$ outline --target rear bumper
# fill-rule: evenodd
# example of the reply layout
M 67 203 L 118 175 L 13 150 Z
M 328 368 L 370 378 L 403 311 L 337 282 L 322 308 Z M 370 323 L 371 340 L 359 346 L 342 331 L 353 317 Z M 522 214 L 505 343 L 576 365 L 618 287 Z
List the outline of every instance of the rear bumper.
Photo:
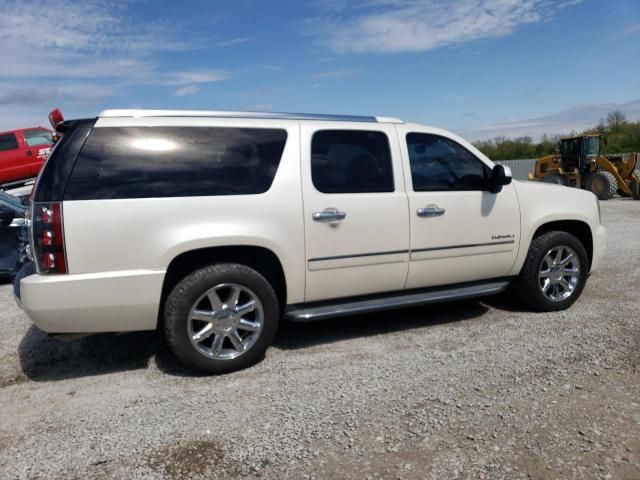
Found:
M 151 330 L 156 328 L 162 287 L 165 271 L 134 270 L 126 271 L 68 275 L 45 275 L 31 274 L 16 278 L 14 289 L 16 300 L 35 325 L 46 332 L 53 333 L 85 333 Z
M 595 271 L 600 267 L 601 263 L 606 251 L 607 245 L 607 233 L 604 227 L 600 225 L 593 234 L 593 256 L 591 266 L 591 272 Z

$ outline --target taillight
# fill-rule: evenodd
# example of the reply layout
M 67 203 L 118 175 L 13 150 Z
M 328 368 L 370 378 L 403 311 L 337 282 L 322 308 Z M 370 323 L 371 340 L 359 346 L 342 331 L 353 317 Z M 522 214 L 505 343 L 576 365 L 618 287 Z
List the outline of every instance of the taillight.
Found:
M 35 203 L 32 208 L 31 237 L 33 248 L 33 257 L 37 267 L 37 271 L 42 274 L 53 273 L 58 273 L 63 274 L 67 272 L 63 228 L 62 205 L 59 201 L 52 203 Z

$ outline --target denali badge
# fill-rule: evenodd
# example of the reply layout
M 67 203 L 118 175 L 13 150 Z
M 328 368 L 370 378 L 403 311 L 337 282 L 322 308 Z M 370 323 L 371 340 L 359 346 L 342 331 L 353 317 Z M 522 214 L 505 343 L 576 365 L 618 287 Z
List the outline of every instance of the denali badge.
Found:
M 514 239 L 516 235 L 512 234 L 508 234 L 506 235 L 494 235 L 490 238 L 493 240 L 513 239 Z

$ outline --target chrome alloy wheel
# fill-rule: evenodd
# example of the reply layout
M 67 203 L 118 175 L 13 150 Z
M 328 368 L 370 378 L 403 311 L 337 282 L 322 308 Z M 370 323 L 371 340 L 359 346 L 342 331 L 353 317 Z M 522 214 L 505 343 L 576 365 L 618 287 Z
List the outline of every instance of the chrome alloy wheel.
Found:
M 558 246 L 549 250 L 542 261 L 539 271 L 539 286 L 543 294 L 549 299 L 553 301 L 561 301 L 567 299 L 572 295 L 580 280 L 580 262 L 578 256 L 574 250 L 566 246 Z
M 255 293 L 246 287 L 235 284 L 219 284 L 209 290 L 199 297 L 190 309 L 188 321 L 188 334 L 192 345 L 203 355 L 209 358 L 221 360 L 228 360 L 236 358 L 251 348 L 259 337 L 264 323 L 264 313 L 262 304 Z

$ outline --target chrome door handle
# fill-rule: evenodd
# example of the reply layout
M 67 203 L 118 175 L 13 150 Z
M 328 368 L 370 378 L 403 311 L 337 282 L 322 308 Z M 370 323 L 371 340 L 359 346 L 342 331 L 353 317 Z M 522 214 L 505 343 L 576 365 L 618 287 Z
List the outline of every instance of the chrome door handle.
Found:
M 319 212 L 315 212 L 312 214 L 312 218 L 314 221 L 333 224 L 346 218 L 346 213 L 338 210 L 334 208 L 328 208 Z
M 441 208 L 436 205 L 429 205 L 425 207 L 417 209 L 417 215 L 420 217 L 432 217 L 441 216 L 447 211 L 443 208 Z

